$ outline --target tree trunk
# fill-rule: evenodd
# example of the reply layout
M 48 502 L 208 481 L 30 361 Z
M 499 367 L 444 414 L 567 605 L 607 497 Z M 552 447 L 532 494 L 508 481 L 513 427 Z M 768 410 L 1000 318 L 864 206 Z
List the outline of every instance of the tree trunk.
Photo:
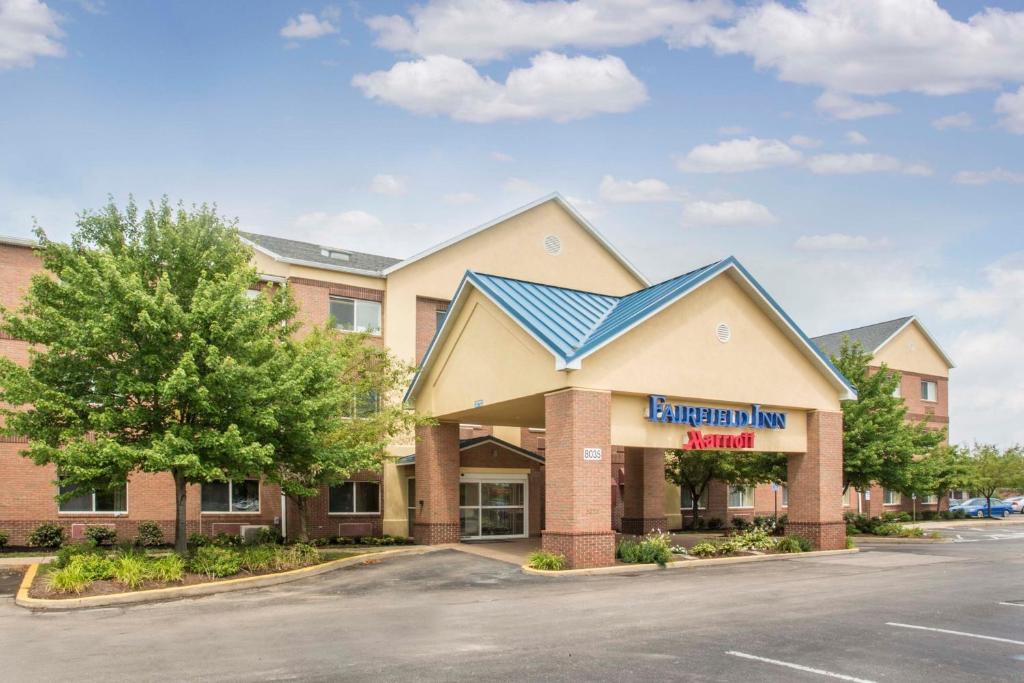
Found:
M 175 510 L 175 551 L 180 554 L 186 554 L 187 548 L 186 507 L 187 483 L 183 473 L 176 469 L 172 470 L 175 486 L 175 497 L 176 501 Z
M 689 488 L 691 495 L 692 526 L 693 530 L 699 530 L 699 496 L 695 488 L 691 486 Z
M 304 543 L 308 541 L 308 515 L 307 502 L 304 497 L 298 496 L 295 500 L 298 513 L 300 526 L 299 533 L 299 541 Z

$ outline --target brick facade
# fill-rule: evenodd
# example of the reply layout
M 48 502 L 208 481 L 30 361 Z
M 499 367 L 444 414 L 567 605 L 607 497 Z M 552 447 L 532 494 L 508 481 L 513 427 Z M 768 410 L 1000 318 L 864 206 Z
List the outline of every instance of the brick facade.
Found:
M 436 332 L 438 312 L 447 310 L 449 301 L 421 297 L 417 297 L 416 304 L 415 349 L 415 360 L 417 364 L 421 362 Z
M 569 567 L 578 568 L 611 565 L 614 561 L 615 536 L 611 528 L 610 469 L 606 460 L 610 455 L 611 394 L 607 392 L 569 389 L 545 395 L 546 453 L 545 457 L 546 483 L 546 513 L 542 544 L 544 549 L 565 555 Z M 601 449 L 602 460 L 583 460 L 584 449 Z
M 417 543 L 428 545 L 458 542 L 460 534 L 459 513 L 459 488 L 460 474 L 459 425 L 454 423 L 440 423 L 434 426 L 418 427 L 416 431 L 417 438 L 415 471 L 416 483 L 416 506 L 414 524 L 414 536 Z
M 789 499 L 787 532 L 806 537 L 816 549 L 825 550 L 845 548 L 845 525 L 842 518 L 842 503 L 841 499 L 843 468 L 842 412 L 810 411 L 807 416 L 807 451 L 802 454 L 790 454 L 788 460 L 788 473 Z

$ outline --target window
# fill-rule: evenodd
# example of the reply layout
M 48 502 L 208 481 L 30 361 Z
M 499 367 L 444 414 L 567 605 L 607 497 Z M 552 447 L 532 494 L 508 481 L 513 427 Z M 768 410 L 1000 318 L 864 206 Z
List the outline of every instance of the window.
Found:
M 934 494 L 922 496 L 921 501 L 922 504 L 936 504 L 938 501 L 938 496 Z
M 379 335 L 381 330 L 381 306 L 379 302 L 331 296 L 330 301 L 330 314 L 337 329 L 348 331 L 367 332 L 374 335 Z
M 261 295 L 261 290 L 257 289 L 247 289 L 245 294 L 248 299 L 253 300 L 257 299 Z
M 849 507 L 851 503 L 851 490 L 849 486 L 843 491 L 842 498 L 842 505 L 845 507 Z
M 690 491 L 687 487 L 682 487 L 681 506 L 684 510 L 692 510 L 692 495 Z M 698 503 L 698 509 L 706 509 L 708 500 L 708 490 L 706 487 L 700 497 Z
M 379 411 L 379 394 L 372 390 L 356 396 L 353 400 L 351 412 L 346 417 L 355 418 L 365 418 L 371 416 Z
M 347 481 L 330 487 L 329 492 L 329 514 L 376 514 L 380 512 L 379 482 Z
M 937 400 L 937 384 L 935 381 L 921 380 L 921 397 L 923 401 L 936 402 Z
M 735 486 L 729 486 L 728 504 L 730 508 L 748 508 L 754 506 L 754 491 L 753 487 Z
M 884 505 L 899 505 L 901 502 L 901 495 L 899 492 L 887 489 L 885 489 L 884 494 Z
M 893 391 L 892 396 L 898 398 L 902 396 L 901 388 L 901 384 L 897 384 Z
M 436 328 L 434 329 L 439 329 L 442 325 L 447 315 L 447 309 L 439 309 L 435 311 L 436 321 Z
M 111 490 L 104 489 L 94 490 L 76 495 L 59 503 L 59 512 L 120 513 L 127 513 L 127 498 L 126 485 L 122 485 Z M 72 485 L 60 485 L 60 495 L 76 493 L 76 487 Z
M 787 485 L 781 485 L 782 497 L 782 503 L 781 503 L 783 507 L 788 507 L 789 499 L 789 491 Z
M 240 481 L 203 483 L 201 493 L 201 512 L 208 513 L 258 513 L 260 509 L 259 488 L 259 479 L 247 479 Z

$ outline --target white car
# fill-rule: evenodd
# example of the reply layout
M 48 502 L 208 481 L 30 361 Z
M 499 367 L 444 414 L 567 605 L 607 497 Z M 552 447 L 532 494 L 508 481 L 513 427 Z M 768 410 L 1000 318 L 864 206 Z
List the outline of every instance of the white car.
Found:
M 1011 505 L 1015 513 L 1020 513 L 1024 514 L 1024 496 L 1016 496 L 1004 499 L 1006 503 Z

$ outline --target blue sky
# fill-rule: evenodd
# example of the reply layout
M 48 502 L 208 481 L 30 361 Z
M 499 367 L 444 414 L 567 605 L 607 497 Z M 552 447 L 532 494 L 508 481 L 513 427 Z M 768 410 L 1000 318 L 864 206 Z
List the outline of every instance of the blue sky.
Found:
M 812 335 L 916 312 L 958 363 L 952 379 L 953 439 L 1024 443 L 1024 370 L 1015 356 L 1024 343 L 1024 3 L 887 0 L 732 3 L 725 0 L 587 0 L 528 2 L 517 0 L 302 3 L 0 0 L 0 234 L 27 236 L 34 217 L 53 236 L 69 235 L 77 211 L 128 196 L 214 202 L 249 229 L 403 257 L 556 189 L 566 196 L 654 280 L 734 253 Z

